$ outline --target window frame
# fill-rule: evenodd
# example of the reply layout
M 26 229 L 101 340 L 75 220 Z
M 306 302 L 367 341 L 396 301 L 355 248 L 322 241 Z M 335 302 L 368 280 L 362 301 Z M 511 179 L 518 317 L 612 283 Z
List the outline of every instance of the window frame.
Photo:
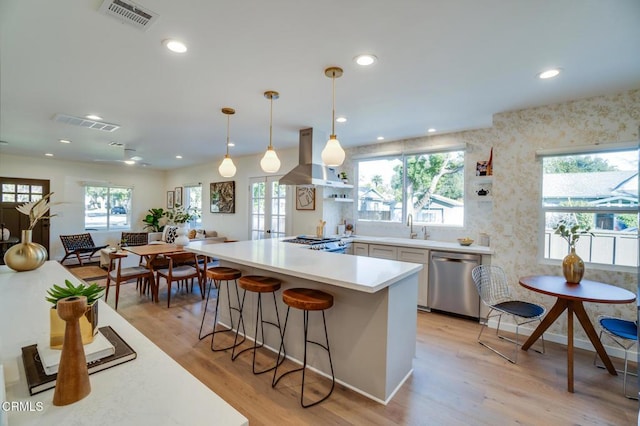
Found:
M 100 183 L 85 182 L 83 186 L 83 196 L 85 200 L 83 204 L 83 225 L 85 231 L 102 232 L 132 231 L 132 211 L 134 187 L 126 185 L 107 185 Z M 106 227 L 92 227 L 87 222 L 87 210 L 86 197 L 88 188 L 104 188 L 107 190 L 106 213 Z M 116 206 L 111 206 L 111 189 L 124 189 L 130 191 L 129 206 L 126 212 L 127 219 L 126 222 L 128 225 L 124 227 L 113 227 L 111 224 L 110 216 L 112 216 L 111 209 Z
M 354 187 L 355 195 L 354 197 L 355 201 L 353 211 L 356 223 L 361 222 L 371 224 L 379 223 L 395 226 L 404 224 L 408 215 L 408 207 L 406 201 L 408 177 L 404 172 L 407 168 L 407 159 L 411 157 L 425 155 L 442 154 L 452 152 L 461 152 L 463 156 L 462 183 L 462 216 L 461 224 L 423 222 L 414 219 L 414 225 L 444 228 L 464 229 L 466 225 L 467 206 L 466 201 L 466 177 L 467 159 L 466 144 L 462 145 L 441 146 L 424 149 L 409 150 L 398 152 L 386 152 L 381 154 L 377 154 L 357 156 L 353 158 L 355 172 Z M 403 171 L 402 208 L 400 221 L 387 221 L 379 220 L 361 219 L 359 216 L 360 194 L 360 185 L 359 181 L 360 171 L 360 163 L 367 161 L 385 160 L 386 159 L 399 159 L 402 163 Z
M 568 157 L 603 154 L 628 151 L 635 151 L 640 159 L 640 146 L 636 141 L 588 146 L 580 146 L 569 148 L 559 148 L 537 151 L 536 156 L 540 173 L 539 223 L 538 228 L 539 235 L 538 242 L 538 260 L 540 264 L 553 265 L 560 265 L 563 260 L 553 257 L 546 257 L 547 245 L 551 243 L 547 241 L 546 213 L 588 213 L 595 214 L 599 213 L 606 214 L 639 214 L 638 205 L 626 207 L 622 206 L 599 207 L 591 206 L 544 206 L 544 160 L 549 158 Z M 636 272 L 640 264 L 634 265 L 625 265 L 610 263 L 604 263 L 588 261 L 583 259 L 585 264 L 594 269 L 599 270 L 626 272 Z M 585 236 L 579 240 L 577 246 L 585 245 L 585 241 L 589 238 L 589 253 L 593 250 L 592 241 L 595 237 Z M 634 233 L 629 233 L 629 237 L 635 235 L 636 241 L 640 240 L 638 231 Z M 617 253 L 613 252 L 612 256 L 614 260 Z M 640 162 L 638 162 L 638 168 L 640 173 Z

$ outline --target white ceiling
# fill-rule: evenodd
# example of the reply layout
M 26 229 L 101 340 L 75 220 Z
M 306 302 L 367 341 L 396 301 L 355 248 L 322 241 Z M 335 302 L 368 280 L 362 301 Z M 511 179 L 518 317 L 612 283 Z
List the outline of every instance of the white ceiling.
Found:
M 265 151 L 269 141 L 269 101 L 262 96 L 267 89 L 281 92 L 274 104 L 273 142 L 276 150 L 297 146 L 299 128 L 311 127 L 331 133 L 331 80 L 323 74 L 327 66 L 344 67 L 344 76 L 336 81 L 336 115 L 345 115 L 349 122 L 336 125 L 336 132 L 344 147 L 375 143 L 378 135 L 390 140 L 423 136 L 430 126 L 442 133 L 490 126 L 494 113 L 640 88 L 640 0 L 255 0 L 213 1 L 137 0 L 138 4 L 158 14 L 160 19 L 144 32 L 98 12 L 103 0 L 0 0 L 0 141 L 0 152 L 40 157 L 49 151 L 57 158 L 87 161 L 122 158 L 122 148 L 109 147 L 111 140 L 127 145 L 154 168 L 168 169 L 204 162 L 220 162 L 225 151 L 226 117 L 219 111 L 223 106 L 237 109 L 231 120 L 232 157 Z M 80 116 L 93 113 L 122 128 L 112 133 L 60 124 L 51 119 L 58 113 Z M 181 56 L 166 50 L 160 42 L 170 37 L 185 41 L 189 51 Z M 354 55 L 369 52 L 380 58 L 374 66 L 362 69 L 353 62 Z M 563 67 L 563 73 L 554 80 L 538 80 L 535 74 L 550 67 Z M 62 138 L 73 141 L 68 146 L 57 142 Z

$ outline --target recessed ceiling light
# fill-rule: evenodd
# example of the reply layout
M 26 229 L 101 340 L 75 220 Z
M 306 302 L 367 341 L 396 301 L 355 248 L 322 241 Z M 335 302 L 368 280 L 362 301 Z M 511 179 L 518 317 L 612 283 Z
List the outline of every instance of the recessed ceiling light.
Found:
M 235 143 L 231 142 L 229 142 L 228 145 L 230 147 L 235 147 Z
M 341 123 L 343 123 L 347 121 L 347 118 L 343 116 L 341 116 L 336 118 L 336 122 Z
M 368 66 L 373 64 L 377 61 L 377 57 L 375 55 L 369 54 L 363 54 L 355 57 L 354 59 L 357 64 L 363 66 Z
M 124 163 L 128 165 L 134 165 L 136 162 L 134 160 L 130 160 L 131 159 L 127 160 L 124 160 Z
M 183 53 L 187 52 L 187 48 L 185 44 L 177 40 L 171 39 L 166 39 L 162 42 L 166 48 L 175 53 Z
M 102 120 L 102 117 L 99 116 L 94 114 L 88 114 L 90 115 L 86 115 L 85 117 L 91 120 Z
M 72 142 L 69 140 L 63 139 L 59 139 L 59 142 L 65 144 L 69 144 Z
M 180 155 L 176 155 L 175 159 L 176 158 L 177 159 L 181 159 L 184 158 Z
M 381 140 L 379 141 L 386 139 L 382 136 L 378 136 L 377 139 L 377 140 Z
M 55 155 L 51 153 L 45 153 L 44 155 L 49 157 L 53 157 Z
M 429 133 L 437 132 L 436 131 L 436 129 L 434 128 L 430 128 L 426 131 Z
M 559 75 L 562 69 L 556 68 L 552 69 L 550 69 L 542 72 L 537 75 L 541 79 L 547 79 L 555 77 Z

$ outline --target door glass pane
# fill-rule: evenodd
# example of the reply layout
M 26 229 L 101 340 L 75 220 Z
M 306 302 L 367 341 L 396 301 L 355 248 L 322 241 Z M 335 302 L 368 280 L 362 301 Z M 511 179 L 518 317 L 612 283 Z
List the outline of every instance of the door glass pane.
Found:
M 16 198 L 15 194 L 11 193 L 10 194 L 6 193 L 3 193 L 2 196 L 2 201 L 5 202 L 16 202 Z
M 14 184 L 4 184 L 3 183 L 2 188 L 3 193 L 15 193 L 16 191 L 16 185 Z
M 31 193 L 34 194 L 43 194 L 43 187 L 39 185 L 32 185 L 31 188 Z
M 24 193 L 29 194 L 30 192 L 30 185 L 24 185 L 20 184 L 19 186 L 18 184 L 18 188 L 17 192 L 20 193 Z
M 29 202 L 30 200 L 29 194 L 17 194 L 17 201 L 20 202 Z

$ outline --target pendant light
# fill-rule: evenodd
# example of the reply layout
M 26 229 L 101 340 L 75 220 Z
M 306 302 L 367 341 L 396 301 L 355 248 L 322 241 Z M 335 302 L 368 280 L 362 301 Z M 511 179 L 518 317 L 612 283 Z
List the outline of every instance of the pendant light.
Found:
M 333 167 L 342 165 L 345 158 L 345 152 L 341 146 L 339 141 L 336 136 L 335 131 L 335 79 L 341 77 L 343 73 L 342 69 L 338 67 L 330 67 L 325 70 L 325 75 L 332 79 L 333 89 L 332 120 L 332 133 L 326 145 L 321 154 L 323 162 L 326 166 Z
M 221 109 L 222 113 L 227 115 L 227 127 L 226 150 L 226 154 L 224 159 L 220 165 L 218 169 L 221 176 L 226 178 L 233 177 L 236 173 L 236 167 L 233 162 L 229 155 L 229 131 L 230 115 L 235 114 L 235 109 L 226 107 Z
M 267 173 L 275 173 L 279 170 L 281 163 L 272 145 L 272 120 L 273 104 L 273 100 L 279 98 L 279 93 L 275 91 L 268 91 L 264 93 L 265 98 L 269 99 L 271 104 L 270 109 L 270 122 L 269 141 L 269 145 L 265 154 L 261 160 L 260 165 L 263 171 Z

